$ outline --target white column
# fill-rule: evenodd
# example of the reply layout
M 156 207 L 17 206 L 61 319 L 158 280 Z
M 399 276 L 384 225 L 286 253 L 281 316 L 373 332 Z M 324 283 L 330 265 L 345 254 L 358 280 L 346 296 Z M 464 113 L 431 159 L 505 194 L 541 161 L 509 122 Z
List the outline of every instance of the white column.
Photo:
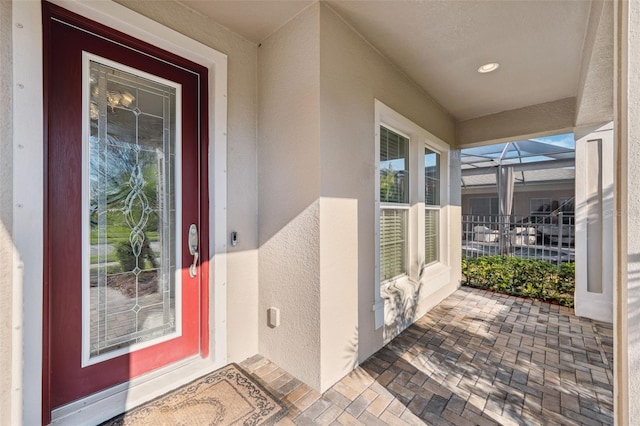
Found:
M 615 43 L 614 56 L 616 67 L 615 107 L 617 156 L 618 172 L 616 178 L 617 221 L 619 228 L 617 248 L 614 338 L 615 357 L 614 362 L 614 400 L 615 424 L 627 425 L 640 425 L 640 340 L 640 122 L 638 118 L 640 114 L 640 1 L 615 1 Z
M 0 371 L 4 372 L 0 376 L 0 424 L 8 424 L 12 423 L 12 364 L 12 315 L 13 287 L 8 284 L 12 282 L 14 264 L 13 259 L 14 247 L 12 239 L 13 207 L 13 168 L 12 163 L 13 155 L 12 102 L 13 95 L 12 50 L 12 1 L 1 1 L 0 6 L 0 92 L 4 101 L 0 104 L 0 160 L 0 276 L 2 280 L 0 287 Z
M 576 249 L 576 275 L 575 308 L 576 315 L 613 323 L 613 263 L 615 222 L 613 190 L 614 180 L 614 161 L 613 122 L 603 125 L 578 128 L 575 133 L 576 143 L 575 203 L 576 209 L 575 245 Z

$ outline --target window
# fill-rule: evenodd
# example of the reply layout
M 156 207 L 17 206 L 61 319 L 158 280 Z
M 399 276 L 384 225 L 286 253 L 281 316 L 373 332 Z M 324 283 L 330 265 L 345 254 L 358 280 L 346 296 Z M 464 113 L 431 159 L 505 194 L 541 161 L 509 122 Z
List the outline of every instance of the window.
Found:
M 575 201 L 574 197 L 570 197 L 572 198 L 561 198 L 559 199 L 559 203 L 558 210 L 564 214 L 568 214 L 573 215 L 575 210 L 575 205 L 574 201 Z
M 499 203 L 498 198 L 494 197 L 490 198 L 469 198 L 469 214 L 476 216 L 482 216 L 499 215 Z
M 409 191 L 412 175 L 418 172 L 410 169 L 409 164 L 410 138 L 384 126 L 380 126 L 379 180 L 380 200 L 380 280 L 385 281 L 410 273 L 407 269 L 410 247 L 408 235 L 417 231 L 417 225 L 412 221 L 417 219 L 415 213 L 412 220 L 409 213 L 410 205 L 418 200 L 411 200 Z M 419 166 L 424 168 L 424 242 L 417 238 L 418 244 L 424 244 L 424 258 L 419 263 L 428 265 L 439 261 L 441 193 L 441 159 L 439 153 L 425 146 Z M 414 223 L 413 229 L 410 223 Z
M 425 147 L 424 152 L 425 199 L 425 255 L 424 264 L 427 265 L 435 262 L 439 260 L 439 237 L 440 195 L 440 154 L 437 153 Z
M 530 213 L 532 216 L 537 215 L 547 215 L 551 212 L 551 208 L 552 200 L 548 198 L 530 198 Z
M 434 135 L 377 100 L 375 104 L 375 126 L 374 159 L 376 163 L 374 216 L 375 220 L 374 238 L 375 246 L 375 288 L 373 309 L 376 329 L 385 323 L 385 304 L 387 287 L 393 283 L 402 284 L 407 291 L 424 287 L 425 295 L 439 290 L 451 282 L 450 254 L 449 225 L 449 194 L 447 182 L 450 178 L 449 166 L 450 154 L 449 145 Z
M 409 142 L 408 138 L 381 126 L 380 131 L 380 152 L 379 165 L 380 173 L 379 177 L 380 181 L 380 277 L 384 281 L 407 273 L 407 227 L 409 203 Z

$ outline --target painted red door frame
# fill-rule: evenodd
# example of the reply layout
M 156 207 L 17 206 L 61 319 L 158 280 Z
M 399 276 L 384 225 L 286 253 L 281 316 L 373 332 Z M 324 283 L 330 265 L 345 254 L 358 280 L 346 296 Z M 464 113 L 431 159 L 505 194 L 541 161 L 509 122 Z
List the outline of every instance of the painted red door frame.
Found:
M 200 303 L 201 313 L 199 322 L 200 338 L 200 355 L 204 357 L 208 356 L 209 344 L 208 309 L 209 305 L 208 286 L 209 251 L 208 196 L 208 148 L 207 69 L 142 41 L 133 38 L 56 6 L 43 2 L 44 84 L 45 170 L 45 195 L 44 232 L 45 250 L 44 255 L 43 360 L 43 369 L 42 420 L 44 424 L 50 423 L 53 404 L 51 397 L 52 369 L 51 347 L 53 335 L 52 322 L 53 285 L 52 280 L 52 211 L 49 196 L 50 175 L 52 171 L 49 128 L 49 122 L 52 66 L 53 62 L 51 47 L 52 20 L 61 21 L 86 30 L 119 44 L 127 46 L 131 49 L 196 72 L 200 75 L 199 111 L 191 111 L 191 115 L 199 115 L 200 119 L 199 129 L 200 147 L 197 181 L 189 184 L 200 186 L 199 212 L 200 218 L 200 278 Z M 69 76 L 80 81 L 79 75 Z M 185 244 L 182 252 L 188 249 Z

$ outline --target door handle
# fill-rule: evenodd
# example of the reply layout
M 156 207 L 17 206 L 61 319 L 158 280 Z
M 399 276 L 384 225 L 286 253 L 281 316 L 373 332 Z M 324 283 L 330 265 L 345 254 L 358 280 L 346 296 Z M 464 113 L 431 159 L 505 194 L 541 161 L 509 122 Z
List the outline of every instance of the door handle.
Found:
M 193 261 L 189 268 L 190 277 L 194 278 L 197 273 L 197 264 L 199 256 L 198 247 L 199 242 L 197 226 L 195 224 L 191 224 L 189 229 L 188 236 L 188 244 L 190 253 L 193 257 Z

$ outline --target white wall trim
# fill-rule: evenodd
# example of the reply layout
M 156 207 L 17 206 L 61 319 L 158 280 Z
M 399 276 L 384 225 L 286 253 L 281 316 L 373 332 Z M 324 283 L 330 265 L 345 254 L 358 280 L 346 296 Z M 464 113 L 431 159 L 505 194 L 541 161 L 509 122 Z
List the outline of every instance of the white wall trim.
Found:
M 14 265 L 13 286 L 14 290 L 12 351 L 13 365 L 12 424 L 40 424 L 42 412 L 42 380 L 43 244 L 42 232 L 43 226 L 44 173 L 43 130 L 43 79 L 41 2 L 27 0 L 13 0 L 13 70 L 15 91 L 13 108 L 14 150 L 14 220 L 13 231 L 16 261 Z M 211 369 L 226 364 L 226 261 L 227 227 L 226 223 L 227 183 L 226 157 L 227 147 L 227 56 L 116 3 L 104 1 L 67 1 L 53 0 L 55 4 L 169 51 L 206 67 L 209 71 L 209 132 L 210 266 L 210 357 L 205 361 Z M 187 374 L 181 374 L 182 382 L 189 380 Z M 138 404 L 149 395 L 143 395 Z
M 23 0 L 15 0 L 13 4 L 12 16 L 13 56 L 13 201 L 13 225 L 12 232 L 14 244 L 12 322 L 12 424 L 38 424 L 42 421 L 40 408 L 42 357 L 43 251 L 43 189 L 44 175 L 42 74 L 42 31 L 40 3 Z
M 640 298 L 636 297 L 640 283 L 638 274 L 630 275 L 631 271 L 638 270 L 638 259 L 629 258 L 629 254 L 636 254 L 640 251 L 636 238 L 630 237 L 629 232 L 637 232 L 637 223 L 640 216 L 635 191 L 638 187 L 640 170 L 634 158 L 638 158 L 637 140 L 640 135 L 636 117 L 640 112 L 640 74 L 640 64 L 637 52 L 640 45 L 638 30 L 640 22 L 640 4 L 636 2 L 617 2 L 613 3 L 614 11 L 614 133 L 616 172 L 615 177 L 615 197 L 616 207 L 615 226 L 618 233 L 614 255 L 614 351 L 613 369 L 614 383 L 614 425 L 627 425 L 637 423 L 640 419 L 640 378 L 637 373 L 638 357 L 640 328 L 637 320 L 640 309 Z

